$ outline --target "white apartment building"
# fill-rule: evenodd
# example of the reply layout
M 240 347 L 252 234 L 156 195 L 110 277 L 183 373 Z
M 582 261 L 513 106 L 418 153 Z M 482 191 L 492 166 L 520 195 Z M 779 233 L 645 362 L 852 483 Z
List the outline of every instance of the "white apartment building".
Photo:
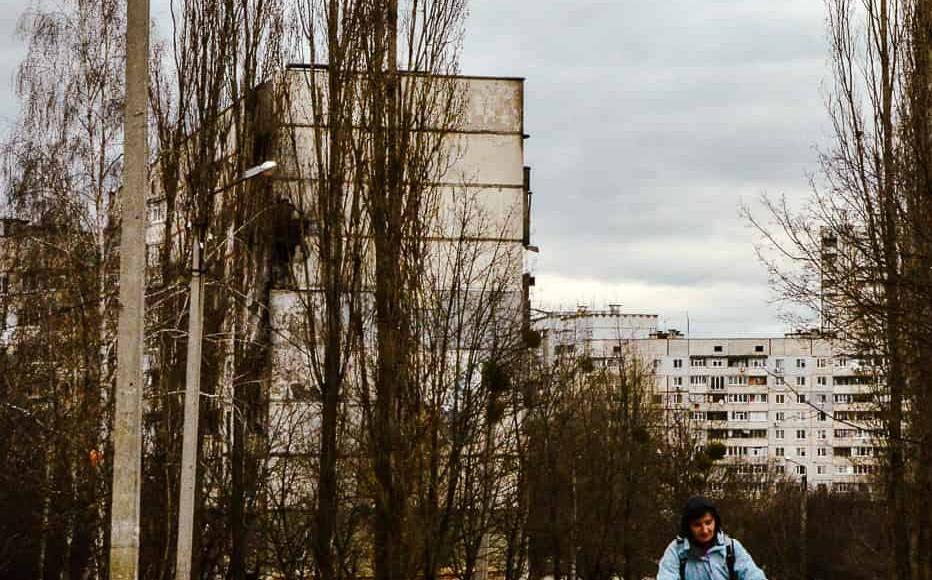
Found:
M 530 249 L 530 169 L 524 165 L 524 82 L 523 78 L 460 76 L 442 78 L 444 83 L 454 83 L 462 111 L 454 126 L 425 132 L 442 134 L 438 164 L 442 169 L 429 185 L 439 200 L 434 222 L 425 228 L 428 245 L 424 282 L 435 292 L 451 292 L 451 286 L 473 297 L 462 302 L 488 308 L 490 294 L 497 293 L 495 315 L 504 323 L 487 325 L 495 332 L 505 324 L 528 324 L 528 288 L 534 281 L 525 271 L 525 253 Z M 292 458 L 313 456 L 319 448 L 318 430 L 321 405 L 314 365 L 321 363 L 309 351 L 302 325 L 317 305 L 319 267 L 313 228 L 307 228 L 309 255 L 301 253 L 302 244 L 284 228 L 274 228 L 269 241 L 283 251 L 262 254 L 253 265 L 256 272 L 266 274 L 267 284 L 257 284 L 261 293 L 251 298 L 269 313 L 259 323 L 267 325 L 257 333 L 268 337 L 257 387 L 262 418 L 249 425 L 270 441 L 276 481 L 294 478 L 287 487 L 299 489 L 312 483 L 302 480 L 304 467 L 280 467 Z M 253 190 L 263 189 L 265 198 L 287 202 L 300 216 L 315 203 L 313 184 L 319 177 L 317 143 L 326 141 L 327 124 L 321 125 L 322 90 L 327 89 L 327 67 L 312 65 L 293 65 L 280 72 L 274 80 L 258 88 L 257 109 L 251 112 L 261 126 L 254 149 L 263 151 L 254 161 L 275 160 L 279 166 L 273 177 L 251 184 Z M 164 199 L 158 192 L 149 199 L 148 259 L 150 268 L 156 269 L 166 228 L 173 228 L 175 244 L 188 233 L 177 213 L 173 224 Z M 219 439 L 224 445 L 234 420 L 233 395 L 235 370 L 233 357 L 225 353 L 218 403 L 222 408 Z M 428 82 L 427 76 L 401 74 L 404 88 Z M 456 280 L 448 274 L 456 259 L 458 267 L 468 266 L 467 274 Z M 219 210 L 223 196 L 238 195 L 232 189 L 211 200 Z M 204 253 L 209 256 L 219 242 L 208 239 Z M 222 329 L 232 337 L 236 331 L 229 322 Z M 482 357 L 472 356 L 467 364 L 478 365 Z M 363 260 L 371 266 L 373 259 L 370 251 Z M 208 286 L 206 300 L 216 291 Z M 367 319 L 367 333 L 373 327 Z
M 771 466 L 778 473 L 806 481 L 810 487 L 849 492 L 868 484 L 875 467 L 876 443 L 871 436 L 876 417 L 872 396 L 874 378 L 867 363 L 841 352 L 834 341 L 815 334 L 752 338 L 686 338 L 676 331 L 656 331 L 656 316 L 624 314 L 616 310 L 592 312 L 583 309 L 572 313 L 556 313 L 540 323 L 545 335 L 544 354 L 572 353 L 589 357 L 599 366 L 629 347 L 655 367 L 654 401 L 672 412 L 688 412 L 703 441 L 720 441 L 725 447 L 727 460 Z M 623 332 L 612 332 L 613 325 Z

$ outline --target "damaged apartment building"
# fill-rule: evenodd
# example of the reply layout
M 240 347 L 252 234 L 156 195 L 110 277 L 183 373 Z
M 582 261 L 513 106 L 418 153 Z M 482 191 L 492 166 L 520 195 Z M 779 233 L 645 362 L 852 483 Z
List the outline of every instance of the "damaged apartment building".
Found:
M 335 211 L 318 206 L 327 174 L 334 166 L 327 97 L 329 71 L 323 66 L 291 65 L 260 88 L 229 126 L 229 143 L 242 142 L 241 127 L 251 125 L 254 137 L 225 154 L 227 181 L 236 182 L 236 171 L 271 160 L 278 164 L 274 174 L 232 187 L 216 186 L 224 179 L 214 179 L 210 195 L 201 195 L 200 223 L 204 224 L 205 338 L 202 377 L 202 454 L 233 458 L 252 453 L 249 465 L 239 467 L 240 483 L 263 501 L 283 505 L 307 503 L 307 486 L 313 486 L 313 456 L 319 449 L 320 382 L 325 367 L 322 330 L 327 324 L 321 280 L 325 268 L 345 272 L 338 322 L 342 329 L 340 371 L 346 383 L 341 404 L 350 428 L 359 421 L 355 389 L 372 361 L 375 331 L 372 275 L 376 267 L 371 228 L 381 227 L 366 218 L 365 155 L 379 154 L 362 105 L 343 135 L 350 151 L 340 162 L 346 192 Z M 413 270 L 404 274 L 409 294 L 417 297 L 411 325 L 423 349 L 444 348 L 444 352 L 424 354 L 417 370 L 426 382 L 443 387 L 476 380 L 491 351 L 508 353 L 527 331 L 529 277 L 525 272 L 525 254 L 530 249 L 530 171 L 524 163 L 524 79 L 459 76 L 439 77 L 401 73 L 401 94 L 425 101 L 415 108 L 429 113 L 407 145 L 429 160 L 407 171 L 420 171 L 421 218 L 410 222 L 402 236 L 419 240 Z M 194 219 L 190 189 L 179 176 L 179 187 L 158 186 L 148 201 L 148 250 L 150 319 L 173 320 L 179 337 L 184 329 L 179 309 L 186 308 L 184 289 L 175 291 L 174 309 L 163 310 L 173 281 L 177 289 L 187 282 Z M 183 346 L 149 338 L 149 389 L 178 389 L 183 367 Z M 341 225 L 343 255 L 336 257 L 320 243 L 335 214 Z M 165 322 L 152 322 L 147 336 L 166 336 L 154 326 Z M 365 91 L 365 77 L 353 79 L 354 90 Z M 178 176 L 197 174 L 182 161 Z

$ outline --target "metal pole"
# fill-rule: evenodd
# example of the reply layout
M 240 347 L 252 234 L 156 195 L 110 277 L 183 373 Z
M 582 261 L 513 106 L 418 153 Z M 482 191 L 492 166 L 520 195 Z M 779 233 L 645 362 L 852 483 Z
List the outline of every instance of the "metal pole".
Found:
M 145 256 L 145 225 L 146 195 L 148 188 L 148 145 L 147 140 L 149 24 L 149 0 L 127 0 L 126 66 L 126 97 L 124 113 L 124 184 L 121 201 L 122 205 L 120 285 L 120 307 L 118 327 L 117 380 L 115 396 L 113 480 L 111 526 L 110 577 L 114 580 L 134 580 L 138 578 L 142 436 L 141 432 L 143 379 L 142 358 L 144 331 Z
M 196 224 L 192 224 L 193 241 L 189 309 L 189 321 L 185 384 L 185 398 L 182 457 L 179 496 L 178 531 L 175 578 L 179 580 L 190 580 L 193 556 L 194 507 L 196 495 L 199 433 L 199 413 L 203 331 L 203 281 L 201 259 L 201 229 L 206 227 L 198 213 Z M 253 178 L 269 174 L 277 168 L 277 162 L 268 161 L 249 169 L 232 182 L 211 192 L 211 196 Z
M 194 224 L 192 265 L 190 285 L 189 318 L 186 371 L 183 443 L 180 485 L 178 536 L 176 559 L 176 580 L 189 580 L 191 576 L 195 497 L 197 470 L 199 407 L 202 342 L 203 330 L 203 279 L 201 273 L 201 257 L 200 224 Z

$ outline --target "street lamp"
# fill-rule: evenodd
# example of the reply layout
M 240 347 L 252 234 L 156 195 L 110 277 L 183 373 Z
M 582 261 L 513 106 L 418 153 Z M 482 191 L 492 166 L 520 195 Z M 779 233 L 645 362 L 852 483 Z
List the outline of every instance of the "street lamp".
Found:
M 193 239 L 189 310 L 189 322 L 186 366 L 183 441 L 179 498 L 178 533 L 176 560 L 176 580 L 189 580 L 191 574 L 195 496 L 197 465 L 201 360 L 203 333 L 203 283 L 201 259 L 201 223 L 193 223 L 192 227 Z M 235 180 L 209 193 L 214 195 L 253 178 L 272 173 L 278 167 L 275 161 L 267 161 L 247 170 Z

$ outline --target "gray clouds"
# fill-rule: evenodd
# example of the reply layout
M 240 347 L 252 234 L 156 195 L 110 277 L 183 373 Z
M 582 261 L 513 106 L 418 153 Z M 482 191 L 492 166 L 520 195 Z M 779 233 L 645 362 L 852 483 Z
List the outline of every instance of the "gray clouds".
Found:
M 519 74 L 527 77 L 528 163 L 534 167 L 535 241 L 543 250 L 536 262 L 538 284 L 535 296 L 544 307 L 620 302 L 632 310 L 662 314 L 672 326 L 685 328 L 685 312 L 689 310 L 693 331 L 729 334 L 782 332 L 764 271 L 753 256 L 753 235 L 738 216 L 740 203 L 764 192 L 802 196 L 808 189 L 806 173 L 816 168 L 814 146 L 822 139 L 825 115 L 819 85 L 827 74 L 823 4 L 809 0 L 795 0 L 774 4 L 760 0 L 635 2 L 597 0 L 516 2 L 474 1 L 463 69 L 488 74 Z
M 808 190 L 806 174 L 817 166 L 813 146 L 824 140 L 826 124 L 819 84 L 827 77 L 823 3 L 812 0 L 702 0 L 472 0 L 462 67 L 463 73 L 526 77 L 527 163 L 534 168 L 534 240 L 543 250 L 533 263 L 538 280 L 535 298 L 544 306 L 620 302 L 632 310 L 661 313 L 671 326 L 685 328 L 685 310 L 690 312 L 692 330 L 707 333 L 775 333 L 783 329 L 769 300 L 765 270 L 753 258 L 753 235 L 738 217 L 739 204 L 764 192 L 800 196 Z M 15 22 L 29 0 L 7 0 L 0 21 L 0 133 L 17 113 L 10 84 L 23 47 L 13 36 Z M 168 0 L 153 0 L 153 17 L 163 19 Z

